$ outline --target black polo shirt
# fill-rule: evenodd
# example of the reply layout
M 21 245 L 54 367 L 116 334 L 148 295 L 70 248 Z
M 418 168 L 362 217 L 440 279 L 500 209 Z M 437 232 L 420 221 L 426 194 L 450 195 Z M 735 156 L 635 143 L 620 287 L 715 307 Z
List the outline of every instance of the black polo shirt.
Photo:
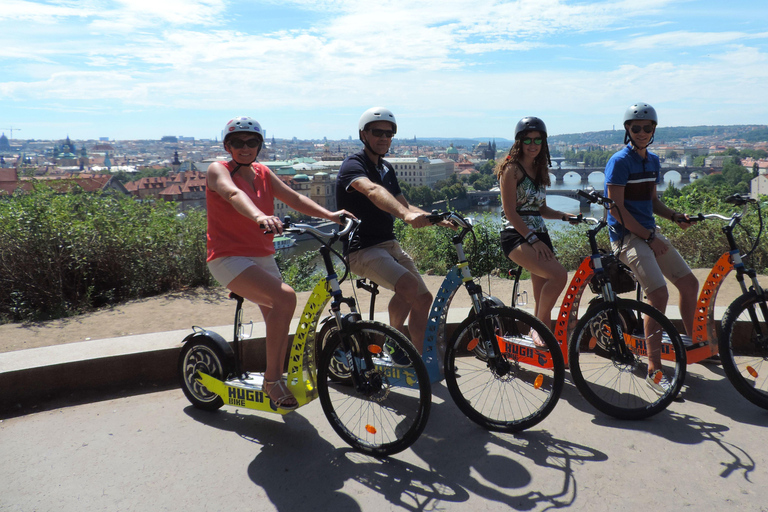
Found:
M 394 216 L 387 212 L 380 209 L 363 194 L 350 185 L 355 181 L 362 178 L 367 178 L 374 183 L 381 185 L 395 197 L 402 194 L 394 169 L 391 164 L 383 160 L 379 168 L 369 159 L 364 150 L 346 158 L 342 164 L 336 182 L 336 199 L 338 208 L 348 210 L 361 220 L 361 224 L 353 238 L 344 244 L 345 254 L 395 239 L 393 228 L 394 224 Z

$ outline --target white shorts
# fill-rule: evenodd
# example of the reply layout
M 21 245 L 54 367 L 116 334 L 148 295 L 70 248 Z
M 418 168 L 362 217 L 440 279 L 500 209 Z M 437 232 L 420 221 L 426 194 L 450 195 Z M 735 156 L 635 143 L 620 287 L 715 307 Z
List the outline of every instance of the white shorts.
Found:
M 254 257 L 234 256 L 217 258 L 208 262 L 208 266 L 209 270 L 215 279 L 224 287 L 228 287 L 229 283 L 249 267 L 254 266 L 258 266 L 266 271 L 271 275 L 282 281 L 282 277 L 278 267 L 275 261 L 274 255 L 262 257 Z

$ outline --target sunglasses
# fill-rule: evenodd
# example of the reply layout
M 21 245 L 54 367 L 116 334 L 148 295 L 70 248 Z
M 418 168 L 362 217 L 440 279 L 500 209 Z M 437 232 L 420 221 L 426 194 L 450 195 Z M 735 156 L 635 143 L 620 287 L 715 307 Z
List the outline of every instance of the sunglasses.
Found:
M 537 138 L 533 139 L 529 137 L 525 137 L 527 138 L 522 139 L 522 143 L 526 145 L 530 145 L 532 142 L 536 145 L 541 145 L 543 141 L 543 139 L 541 138 Z
M 256 148 L 261 144 L 261 140 L 257 138 L 253 138 L 245 140 L 237 138 L 232 138 L 229 143 L 232 148 L 237 149 L 241 149 L 246 145 L 250 148 Z
M 631 131 L 633 134 L 637 134 L 641 132 L 641 130 L 648 134 L 652 133 L 654 129 L 653 125 L 634 125 L 631 127 Z
M 373 136 L 379 138 L 383 137 L 390 138 L 390 139 L 394 137 L 395 133 L 395 132 L 391 130 L 375 129 L 371 129 L 370 131 Z

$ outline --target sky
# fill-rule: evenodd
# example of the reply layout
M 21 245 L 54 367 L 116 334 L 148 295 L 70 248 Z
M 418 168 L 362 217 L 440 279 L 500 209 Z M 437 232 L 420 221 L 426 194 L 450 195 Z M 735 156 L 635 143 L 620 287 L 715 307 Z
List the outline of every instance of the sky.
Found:
M 550 135 L 620 129 L 624 110 L 637 101 L 655 106 L 661 126 L 768 124 L 768 3 L 764 0 L 606 0 L 525 0 L 521 1 L 467 0 L 272 0 L 2 0 L 0 7 L 0 132 L 19 139 L 156 139 L 168 135 L 220 140 L 222 128 L 230 118 L 245 114 L 258 120 L 270 138 L 327 139 L 357 138 L 357 120 L 369 106 L 386 106 L 398 120 L 398 138 L 428 137 L 513 138 L 514 125 L 524 115 L 543 118 Z

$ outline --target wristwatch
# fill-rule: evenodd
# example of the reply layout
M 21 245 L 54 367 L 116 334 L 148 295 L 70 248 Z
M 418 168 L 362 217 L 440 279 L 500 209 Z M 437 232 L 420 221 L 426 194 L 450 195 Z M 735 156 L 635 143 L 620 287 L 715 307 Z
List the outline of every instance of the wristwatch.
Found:
M 655 236 L 655 228 L 651 228 L 650 230 L 650 234 L 647 239 L 643 240 L 648 244 L 649 244 L 654 240 Z

